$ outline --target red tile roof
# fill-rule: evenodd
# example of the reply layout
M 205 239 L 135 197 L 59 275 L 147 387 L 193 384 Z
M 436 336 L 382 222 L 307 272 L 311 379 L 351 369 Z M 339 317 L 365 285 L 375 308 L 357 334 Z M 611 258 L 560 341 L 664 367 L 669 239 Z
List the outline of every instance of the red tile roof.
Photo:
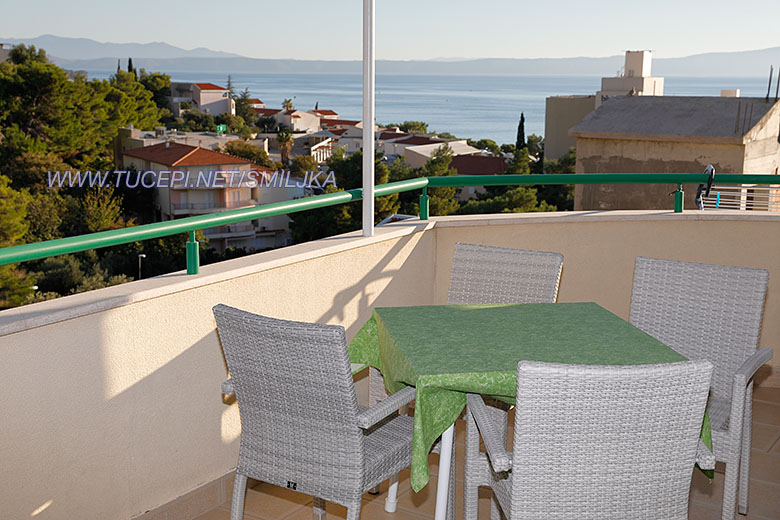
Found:
M 228 89 L 216 85 L 212 83 L 195 83 L 196 86 L 201 90 L 215 90 L 224 91 Z
M 410 134 L 406 133 L 390 132 L 383 132 L 379 134 L 378 140 L 388 140 L 404 138 L 409 136 Z
M 270 116 L 277 114 L 281 112 L 281 109 L 256 108 L 254 108 L 255 113 L 256 113 L 265 117 Z
M 168 166 L 191 166 L 214 165 L 237 165 L 252 164 L 248 160 L 199 147 L 172 142 L 167 142 L 125 151 L 124 155 L 139 158 Z
M 456 170 L 459 175 L 487 175 L 504 173 L 507 169 L 507 165 L 506 161 L 503 157 L 499 157 L 478 155 L 458 155 L 453 158 L 450 167 Z
M 315 113 L 321 115 L 333 116 L 338 115 L 337 113 L 331 110 L 324 110 L 316 109 L 318 110 L 313 110 L 310 112 Z
M 325 126 L 354 126 L 360 123 L 360 121 L 353 120 L 333 119 L 326 119 L 321 119 L 321 124 Z
M 394 142 L 398 144 L 413 145 L 424 145 L 438 143 L 444 143 L 444 141 L 435 140 L 428 137 L 422 136 L 416 136 L 414 135 L 398 141 Z
M 327 131 L 335 135 L 340 136 L 344 134 L 347 130 L 348 129 L 342 128 L 331 128 L 327 130 Z
M 262 104 L 264 103 L 260 100 L 256 98 L 253 98 L 249 99 L 249 101 L 255 104 Z
M 284 115 L 291 115 L 298 110 L 294 109 L 290 109 L 285 112 Z

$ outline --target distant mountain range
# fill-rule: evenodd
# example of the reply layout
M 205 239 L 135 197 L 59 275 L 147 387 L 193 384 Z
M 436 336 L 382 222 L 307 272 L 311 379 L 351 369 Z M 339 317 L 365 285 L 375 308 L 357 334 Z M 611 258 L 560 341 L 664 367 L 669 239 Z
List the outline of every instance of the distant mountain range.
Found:
M 73 38 L 50 35 L 42 35 L 34 38 L 0 38 L 0 42 L 14 45 L 22 43 L 45 49 L 47 53 L 56 58 L 55 63 L 61 60 L 93 60 L 103 58 L 112 58 L 116 67 L 116 59 L 139 58 L 174 59 L 187 57 L 192 58 L 203 58 L 236 57 L 240 55 L 202 48 L 187 50 L 179 48 L 163 42 L 142 43 L 103 43 L 85 38 Z
M 122 44 L 104 43 L 82 38 L 66 38 L 48 35 L 24 39 L 0 38 L 0 42 L 15 44 L 23 43 L 45 49 L 54 63 L 67 69 L 84 70 L 115 70 L 119 58 L 124 68 L 128 57 L 132 57 L 136 68 L 165 72 L 264 73 L 300 73 L 304 74 L 333 73 L 360 74 L 361 61 L 335 61 L 249 58 L 204 48 L 186 50 L 161 42 L 143 44 L 133 43 Z M 377 61 L 377 74 L 525 75 L 580 75 L 613 76 L 623 65 L 624 57 L 619 55 L 607 57 L 544 58 L 444 60 Z M 653 74 L 657 76 L 741 76 L 756 77 L 768 75 L 769 66 L 780 67 L 780 46 L 761 50 L 708 53 L 679 58 L 653 58 Z

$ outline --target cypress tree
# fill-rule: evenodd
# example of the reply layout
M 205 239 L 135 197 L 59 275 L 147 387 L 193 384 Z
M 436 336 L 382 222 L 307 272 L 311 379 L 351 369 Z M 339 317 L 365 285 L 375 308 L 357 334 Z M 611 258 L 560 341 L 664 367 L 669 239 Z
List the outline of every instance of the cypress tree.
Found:
M 519 152 L 520 149 L 527 148 L 527 145 L 525 137 L 525 131 L 524 126 L 525 122 L 524 113 L 521 113 L 520 121 L 519 122 L 517 132 L 516 148 Z

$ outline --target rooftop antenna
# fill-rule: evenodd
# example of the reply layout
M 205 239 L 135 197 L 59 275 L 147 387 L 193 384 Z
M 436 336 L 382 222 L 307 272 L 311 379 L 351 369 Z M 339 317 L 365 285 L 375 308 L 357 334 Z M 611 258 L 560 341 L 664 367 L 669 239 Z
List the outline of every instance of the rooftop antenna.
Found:
M 770 65 L 770 71 L 768 87 L 767 92 L 765 99 L 766 102 L 770 101 L 769 100 L 770 93 L 771 89 L 771 85 L 773 76 L 773 67 L 774 66 Z

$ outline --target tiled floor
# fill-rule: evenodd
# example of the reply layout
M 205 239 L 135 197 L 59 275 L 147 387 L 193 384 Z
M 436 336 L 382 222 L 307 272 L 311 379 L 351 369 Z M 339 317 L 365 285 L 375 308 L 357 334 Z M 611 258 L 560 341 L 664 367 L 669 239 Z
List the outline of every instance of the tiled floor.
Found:
M 754 394 L 754 422 L 749 514 L 739 519 L 780 519 L 780 388 L 758 388 Z M 310 497 L 263 483 L 257 483 L 247 494 L 244 520 L 308 520 L 312 518 Z M 386 489 L 385 483 L 379 496 L 364 495 L 361 518 L 365 520 L 404 520 L 431 519 L 433 515 L 435 494 L 430 484 L 419 493 L 411 492 L 408 470 L 401 474 L 398 509 L 395 514 L 385 513 L 383 508 Z M 719 464 L 713 484 L 709 484 L 706 478 L 698 471 L 694 471 L 690 503 L 690 518 L 696 520 L 720 519 L 724 466 Z M 459 421 L 457 433 L 457 483 L 456 518 L 462 518 L 463 454 L 463 422 Z M 195 520 L 230 520 L 230 502 L 224 504 Z M 489 490 L 480 490 L 480 520 L 489 518 Z M 327 512 L 330 519 L 345 519 L 345 508 L 328 503 Z M 431 455 L 432 474 L 436 473 L 438 456 Z

